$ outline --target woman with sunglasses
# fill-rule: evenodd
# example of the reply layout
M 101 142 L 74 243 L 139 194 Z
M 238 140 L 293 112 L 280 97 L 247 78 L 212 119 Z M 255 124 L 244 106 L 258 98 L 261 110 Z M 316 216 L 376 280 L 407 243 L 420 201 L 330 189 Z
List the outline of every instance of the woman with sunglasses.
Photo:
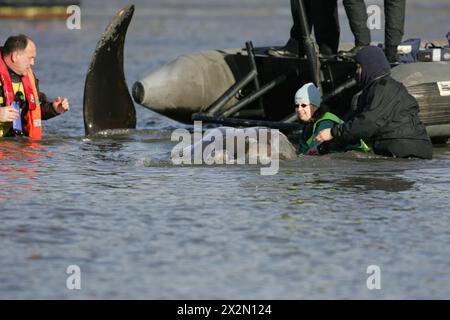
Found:
M 334 125 L 344 123 L 341 119 L 327 110 L 326 106 L 321 105 L 321 95 L 316 86 L 312 83 L 307 83 L 296 92 L 295 99 L 295 107 L 297 115 L 300 121 L 305 124 L 301 137 L 299 145 L 299 153 L 311 155 L 326 154 L 331 152 L 353 150 L 367 152 L 370 150 L 362 140 L 359 143 L 347 146 L 339 145 L 333 142 L 324 142 L 324 143 L 316 141 L 315 138 L 322 130 L 333 128 Z
M 354 150 L 365 152 L 371 151 L 361 139 L 357 144 L 343 145 L 339 145 L 334 142 L 319 142 L 314 139 L 322 130 L 333 128 L 337 124 L 344 123 L 339 117 L 328 111 L 326 106 L 321 104 L 321 98 L 320 93 L 316 86 L 312 83 L 307 83 L 296 92 L 295 97 L 295 109 L 300 122 L 305 124 L 300 140 L 299 147 L 299 153 L 304 154 L 313 155 L 326 154 L 332 152 Z

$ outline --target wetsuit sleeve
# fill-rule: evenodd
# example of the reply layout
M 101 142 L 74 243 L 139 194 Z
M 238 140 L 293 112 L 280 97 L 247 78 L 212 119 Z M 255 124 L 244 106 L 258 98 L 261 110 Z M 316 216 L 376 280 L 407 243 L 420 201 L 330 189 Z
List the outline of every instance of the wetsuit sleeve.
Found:
M 47 96 L 42 92 L 39 89 L 39 81 L 36 77 L 36 86 L 37 90 L 39 93 L 39 99 L 41 107 L 41 116 L 42 120 L 47 120 L 56 116 L 60 115 L 53 109 L 52 102 L 48 102 Z
M 42 120 L 47 120 L 56 116 L 59 115 L 53 108 L 52 103 L 47 101 L 47 98 L 45 94 L 41 92 L 39 92 L 39 100 L 41 104 L 41 116 Z
M 332 136 L 343 141 L 347 144 L 351 144 L 355 143 L 361 139 L 369 139 L 377 134 L 379 131 L 388 121 L 393 108 L 389 107 L 389 103 L 384 97 L 382 90 L 374 90 L 372 96 L 367 100 L 371 101 L 367 105 L 362 107 L 360 112 L 356 113 L 353 118 L 350 119 L 342 124 L 334 126 L 331 131 Z

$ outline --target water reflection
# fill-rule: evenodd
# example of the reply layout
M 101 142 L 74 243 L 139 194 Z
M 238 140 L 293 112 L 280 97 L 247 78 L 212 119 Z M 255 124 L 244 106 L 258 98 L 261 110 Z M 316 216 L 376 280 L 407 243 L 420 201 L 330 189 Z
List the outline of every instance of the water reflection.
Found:
M 99 160 L 106 161 L 114 160 L 113 159 L 112 155 L 122 150 L 124 146 L 123 143 L 115 140 L 97 140 L 93 141 L 89 140 L 81 145 L 80 144 L 80 149 L 88 154 L 92 155 Z
M 336 182 L 337 187 L 342 188 L 350 190 L 363 191 L 377 191 L 375 190 L 390 192 L 399 192 L 408 190 L 412 189 L 415 184 L 415 182 L 403 178 L 393 173 L 388 172 L 376 173 L 370 172 L 365 175 L 347 176 Z
M 0 168 L 0 203 L 4 203 L 12 197 L 17 198 L 17 194 L 28 194 L 20 191 L 29 191 L 33 190 L 33 186 L 32 182 L 40 173 L 45 159 L 54 155 L 47 150 L 47 146 L 35 141 L 24 140 L 19 138 L 9 139 L 5 137 L 0 145 L 0 159 L 1 163 Z

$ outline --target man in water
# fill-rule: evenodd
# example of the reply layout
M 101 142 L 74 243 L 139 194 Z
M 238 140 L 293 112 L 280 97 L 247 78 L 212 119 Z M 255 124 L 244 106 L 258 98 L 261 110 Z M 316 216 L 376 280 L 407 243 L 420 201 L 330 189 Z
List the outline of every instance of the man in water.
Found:
M 30 38 L 24 35 L 18 35 L 9 37 L 2 48 L 0 48 L 0 137 L 22 134 L 33 139 L 41 139 L 42 133 L 41 120 L 46 120 L 63 113 L 69 111 L 69 103 L 67 99 L 59 97 L 50 102 L 47 101 L 45 94 L 39 92 L 38 81 L 35 77 L 32 67 L 34 64 L 36 56 L 36 45 Z M 18 132 L 14 130 L 12 121 L 16 120 L 21 117 L 22 128 L 22 132 Z M 15 102 L 19 103 L 21 110 L 17 110 L 11 106 Z
M 335 124 L 332 128 L 323 129 L 314 139 L 318 142 L 330 141 L 334 139 L 343 143 L 354 143 L 360 139 L 372 144 L 374 153 L 384 156 L 403 158 L 413 157 L 427 159 L 432 159 L 432 145 L 425 127 L 418 116 L 419 108 L 417 101 L 407 90 L 403 84 L 393 79 L 390 75 L 390 65 L 381 49 L 374 46 L 368 46 L 360 50 L 356 55 L 357 69 L 357 79 L 362 90 L 361 94 L 358 99 L 356 112 L 348 120 L 340 124 Z

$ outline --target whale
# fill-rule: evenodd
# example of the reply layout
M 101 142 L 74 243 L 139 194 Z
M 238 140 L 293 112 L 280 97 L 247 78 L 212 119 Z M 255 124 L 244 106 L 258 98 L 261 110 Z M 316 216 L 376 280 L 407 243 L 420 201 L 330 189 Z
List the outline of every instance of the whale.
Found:
M 84 127 L 86 135 L 92 135 L 105 130 L 120 129 L 132 129 L 136 128 L 136 113 L 133 101 L 130 94 L 124 73 L 124 46 L 127 30 L 134 13 L 134 5 L 130 5 L 121 9 L 112 20 L 102 35 L 93 54 L 87 73 L 85 81 L 83 104 Z
M 221 126 L 204 131 L 195 126 L 193 134 L 184 129 L 180 129 L 172 134 L 171 140 L 180 141 L 172 150 L 171 159 L 172 164 L 265 164 L 269 163 L 273 160 L 291 160 L 297 157 L 296 149 L 293 144 L 289 141 L 288 137 L 278 130 L 264 127 L 254 127 L 240 128 Z

